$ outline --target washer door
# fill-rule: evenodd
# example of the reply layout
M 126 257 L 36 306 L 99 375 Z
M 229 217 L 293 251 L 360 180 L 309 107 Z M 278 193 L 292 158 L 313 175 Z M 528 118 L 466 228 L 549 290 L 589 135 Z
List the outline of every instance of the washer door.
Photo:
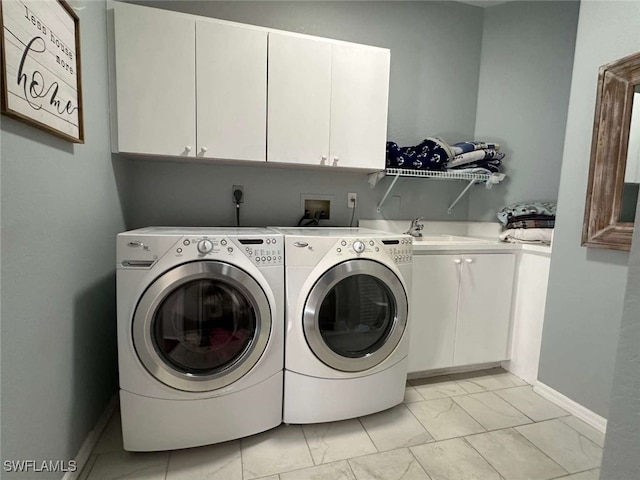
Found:
M 338 264 L 323 274 L 315 284 L 308 295 L 303 314 L 303 325 L 307 343 L 317 358 L 330 367 L 340 371 L 353 372 L 366 370 L 376 366 L 389 356 L 399 343 L 406 327 L 408 307 L 406 292 L 399 279 L 389 268 L 375 261 L 363 259 L 357 259 Z
M 260 359 L 267 345 L 271 330 L 271 314 L 267 297 L 255 279 L 241 269 L 222 262 L 200 261 L 179 266 L 163 274 L 150 285 L 139 301 L 133 319 L 132 331 L 135 350 L 146 369 L 158 380 L 169 386 L 183 391 L 198 392 L 210 391 L 227 386 L 245 375 Z

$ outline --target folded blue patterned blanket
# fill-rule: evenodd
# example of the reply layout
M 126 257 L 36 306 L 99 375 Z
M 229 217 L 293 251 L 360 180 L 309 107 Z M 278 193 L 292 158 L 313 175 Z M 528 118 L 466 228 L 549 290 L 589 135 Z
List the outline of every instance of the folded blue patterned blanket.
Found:
M 416 146 L 400 147 L 395 142 L 387 142 L 386 151 L 386 166 L 389 168 L 397 168 L 440 171 L 445 169 L 446 163 L 453 158 L 453 154 L 448 144 L 439 138 L 433 137 L 429 137 Z
M 452 149 L 454 155 L 459 155 L 465 153 L 473 152 L 475 150 L 483 150 L 487 149 L 494 150 L 500 150 L 499 144 L 491 142 L 483 142 L 468 141 L 457 143 L 451 146 L 451 151 Z
M 395 168 L 440 171 L 448 169 L 484 169 L 492 173 L 500 172 L 500 167 L 505 154 L 499 151 L 499 145 L 495 143 L 483 142 L 461 142 L 450 147 L 443 139 L 436 137 L 428 137 L 419 144 L 414 146 L 400 147 L 394 142 L 386 142 L 386 168 Z
M 540 201 L 534 201 L 530 202 L 526 202 L 518 203 L 503 207 L 497 214 L 499 221 L 504 225 L 518 221 L 525 220 L 530 220 L 555 219 L 556 211 L 556 203 Z

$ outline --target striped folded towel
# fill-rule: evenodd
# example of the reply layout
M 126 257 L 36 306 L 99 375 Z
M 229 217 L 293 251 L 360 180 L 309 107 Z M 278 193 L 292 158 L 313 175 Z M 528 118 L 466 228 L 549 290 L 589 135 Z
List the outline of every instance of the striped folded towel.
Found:
M 486 160 L 500 160 L 504 159 L 505 155 L 504 153 L 496 150 L 488 149 L 483 149 L 481 150 L 477 150 L 470 152 L 457 155 L 450 161 L 446 165 L 447 168 L 455 168 L 464 165 Z
M 452 149 L 454 155 L 460 155 L 460 154 L 472 152 L 476 150 L 500 150 L 500 145 L 496 143 L 490 142 L 484 142 L 466 141 L 457 143 L 451 146 L 451 151 Z
M 555 224 L 555 217 L 538 218 L 534 219 L 521 219 L 524 217 L 519 217 L 519 219 L 514 221 L 509 222 L 506 226 L 507 229 L 530 228 L 554 228 Z

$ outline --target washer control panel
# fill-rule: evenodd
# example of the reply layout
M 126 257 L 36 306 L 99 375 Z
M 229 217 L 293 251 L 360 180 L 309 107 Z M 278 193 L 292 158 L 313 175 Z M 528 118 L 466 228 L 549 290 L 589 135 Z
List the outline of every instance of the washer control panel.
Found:
M 199 258 L 214 258 L 223 260 L 227 257 L 240 254 L 250 258 L 253 263 L 259 266 L 284 265 L 284 252 L 282 237 L 229 237 L 207 236 L 187 236 L 175 245 L 175 256 L 195 255 Z

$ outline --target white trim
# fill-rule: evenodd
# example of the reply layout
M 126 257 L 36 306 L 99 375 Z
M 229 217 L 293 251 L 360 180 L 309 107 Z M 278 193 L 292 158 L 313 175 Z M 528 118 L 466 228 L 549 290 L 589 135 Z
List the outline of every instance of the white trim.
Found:
M 607 426 L 607 419 L 601 416 L 539 381 L 537 381 L 534 386 L 533 391 L 538 394 L 557 405 L 586 423 L 605 435 Z
M 110 400 L 107 406 L 93 429 L 89 433 L 79 450 L 74 460 L 75 460 L 77 468 L 74 472 L 67 471 L 61 480 L 77 480 L 79 477 L 89 459 L 91 454 L 106 426 L 116 410 L 118 396 L 116 393 Z

